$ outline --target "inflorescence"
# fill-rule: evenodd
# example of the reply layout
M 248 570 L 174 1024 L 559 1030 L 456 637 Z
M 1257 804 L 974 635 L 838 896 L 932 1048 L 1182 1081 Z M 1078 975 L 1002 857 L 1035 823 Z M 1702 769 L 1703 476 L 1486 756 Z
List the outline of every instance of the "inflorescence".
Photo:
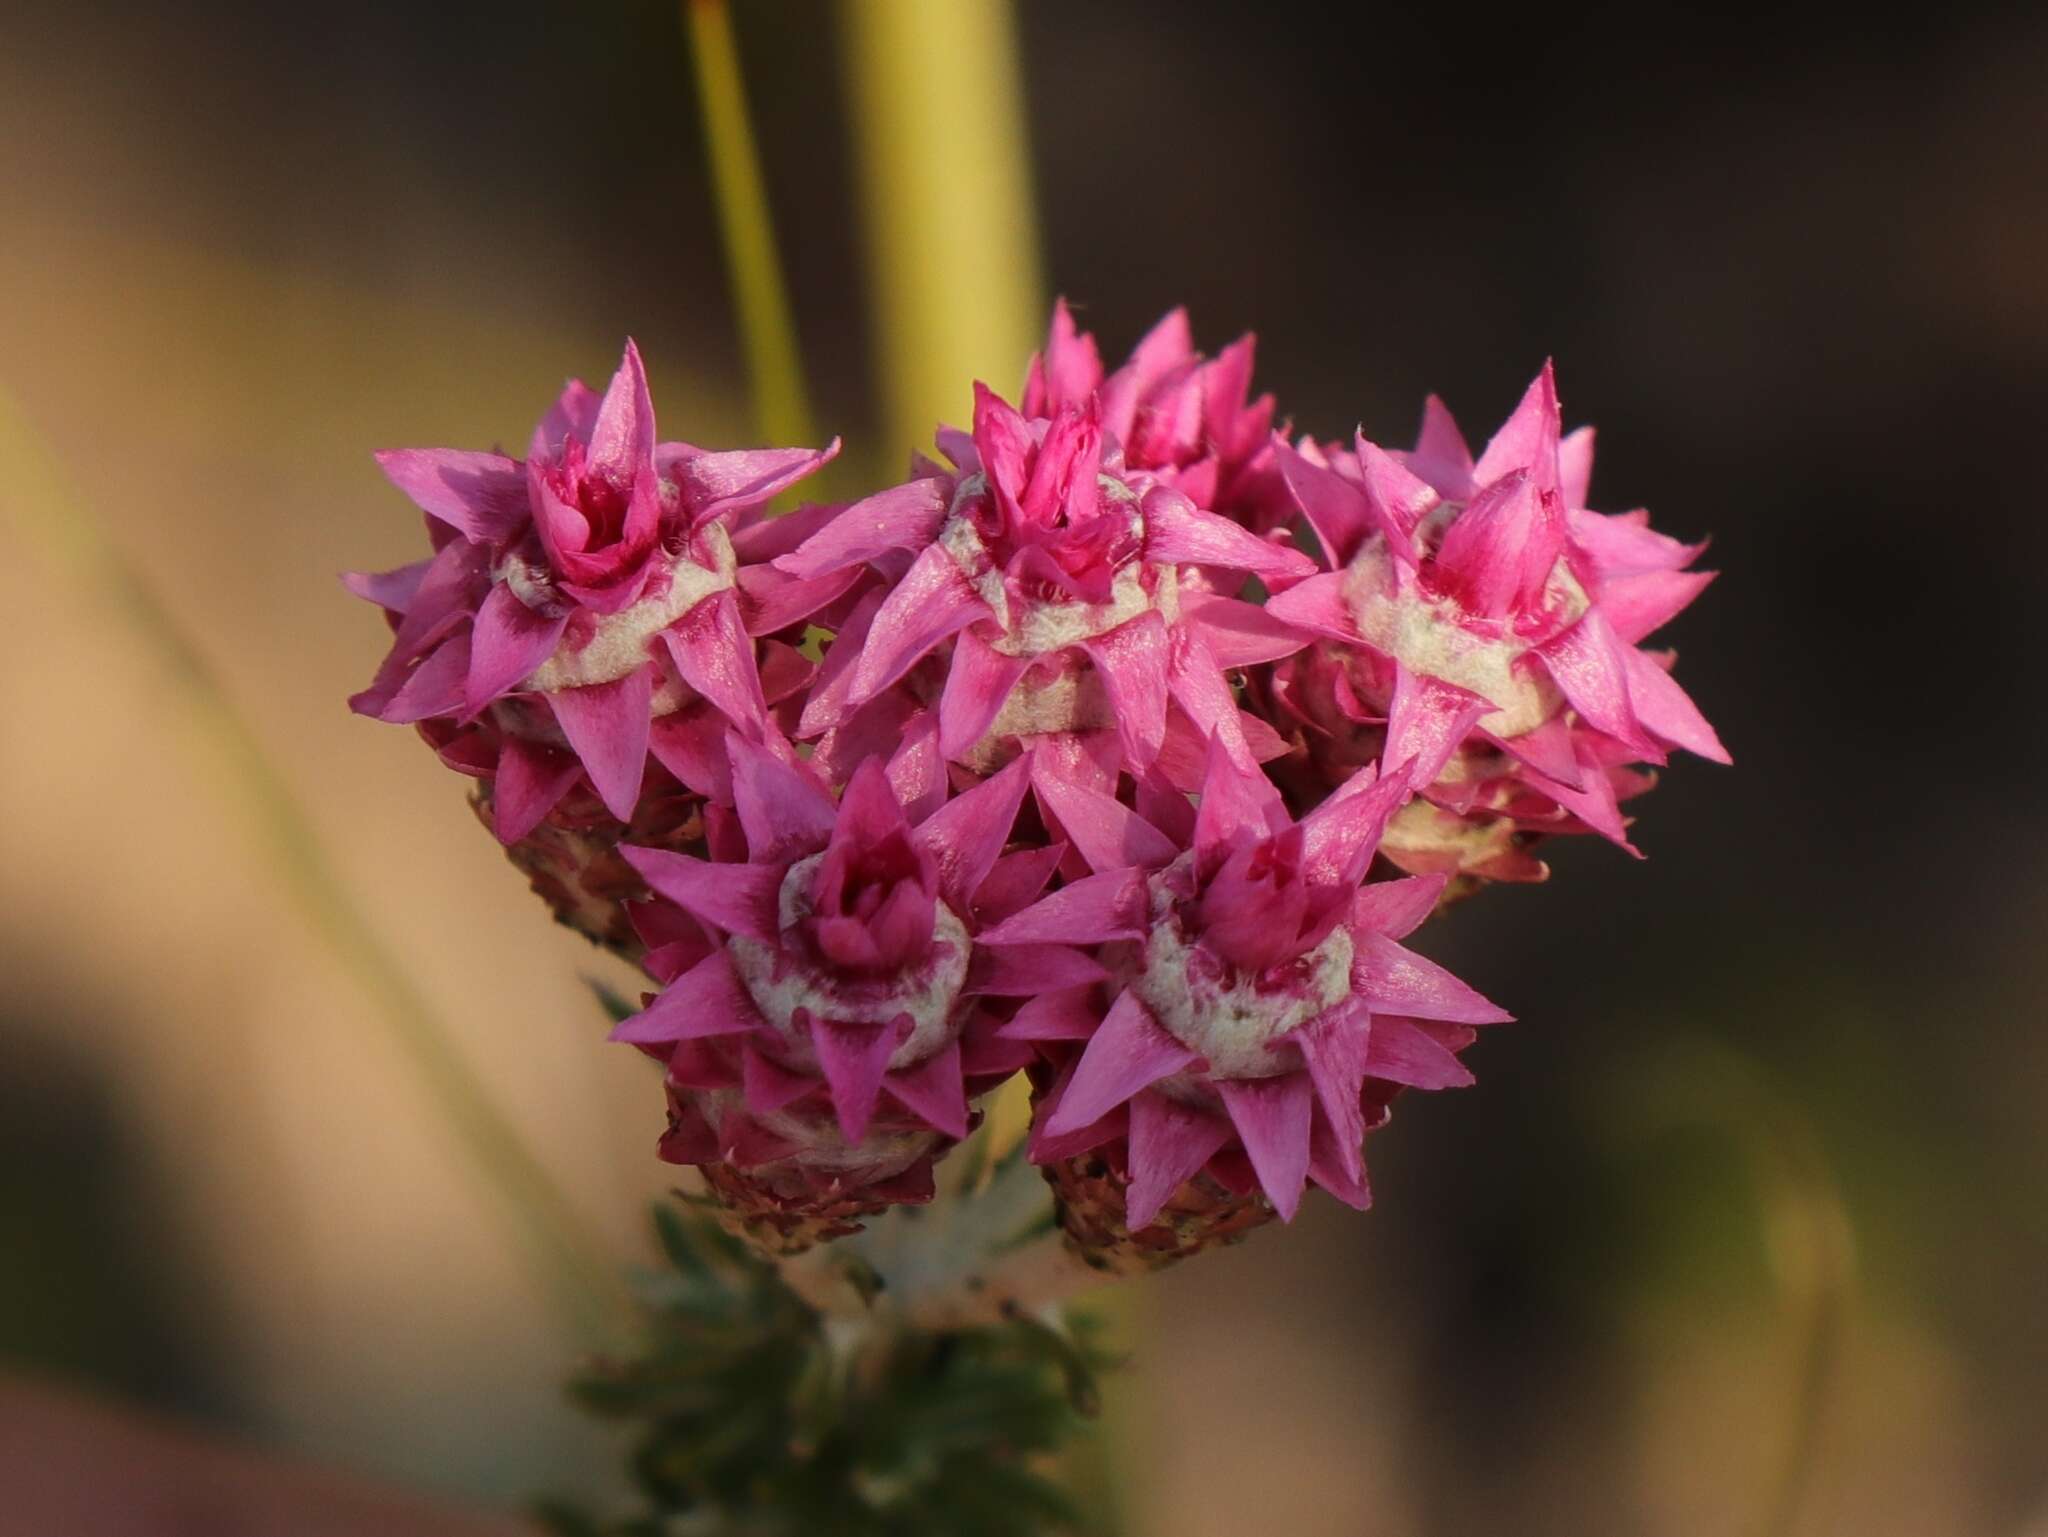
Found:
M 771 1253 L 792 1253 L 934 1193 L 933 1165 L 968 1136 L 988 1095 L 1021 1073 L 1033 1088 L 1029 1154 L 1053 1185 L 1068 1241 L 1098 1269 L 1162 1263 L 1296 1210 L 1308 1185 L 1362 1209 L 1370 1198 L 1362 1146 L 1400 1093 L 1471 1083 L 1460 1054 L 1504 1012 L 1401 941 L 1445 904 L 1490 882 L 1543 880 L 1545 839 L 1590 832 L 1634 853 L 1622 807 L 1676 748 L 1726 763 L 1716 734 L 1671 676 L 1672 653 L 1640 648 L 1712 579 L 1643 513 L 1588 510 L 1592 430 L 1565 432 L 1549 365 L 1478 455 L 1434 397 L 1412 449 L 1294 435 L 1251 390 L 1252 338 L 1204 358 L 1176 310 L 1112 372 L 1062 303 L 1016 406 L 978 384 L 969 428 L 941 427 L 907 480 L 850 503 L 768 511 L 839 448 L 713 451 L 659 438 L 640 355 L 632 345 L 603 395 L 572 382 L 535 430 L 525 458 L 447 449 L 384 453 L 385 474 L 426 513 L 432 554 L 407 568 L 347 580 L 390 619 L 394 644 L 356 710 L 418 729 L 448 765 L 475 780 L 475 808 L 561 919 L 646 971 L 645 1004 L 614 1032 L 665 1067 L 664 1159 L 697 1167 L 728 1222 Z

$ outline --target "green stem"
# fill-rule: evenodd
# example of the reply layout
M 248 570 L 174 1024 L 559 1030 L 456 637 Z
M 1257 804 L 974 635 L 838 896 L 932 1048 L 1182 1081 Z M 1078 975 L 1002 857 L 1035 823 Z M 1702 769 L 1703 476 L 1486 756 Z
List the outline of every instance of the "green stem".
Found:
M 791 310 L 747 106 L 743 78 L 726 0 L 682 0 L 683 15 L 691 46 L 717 210 L 754 402 L 757 429 L 766 441 L 778 444 L 807 444 L 815 441 Z
M 225 800 L 243 814 L 311 927 L 374 1002 L 481 1175 L 500 1198 L 579 1331 L 596 1342 L 613 1336 L 627 1310 L 624 1294 L 598 1238 L 490 1098 L 417 984 L 350 895 L 315 835 L 312 822 L 210 663 L 122 551 L 113 544 L 11 397 L 0 390 L 0 464 L 7 471 L 3 506 L 11 533 L 37 544 L 84 587 L 97 587 L 166 672 L 217 757 Z
M 1854 1229 L 1824 1149 L 1812 1125 L 1793 1107 L 1774 1096 L 1763 1103 L 1758 1116 L 1770 1130 L 1750 1146 L 1755 1181 L 1765 1207 L 1767 1246 L 1798 1365 L 1787 1407 L 1786 1428 L 1776 1471 L 1756 1527 L 1761 1537 L 1790 1537 L 1801 1528 L 1822 1452 L 1831 1399 L 1849 1342 L 1856 1267 Z
M 1818 1130 L 1796 1100 L 1784 1092 L 1761 1063 L 1709 1042 L 1674 1042 L 1654 1062 L 1624 1070 L 1612 1102 L 1644 1128 L 1659 1132 L 1683 1126 L 1697 1126 L 1728 1138 L 1744 1157 L 1760 1212 L 1764 1251 L 1777 1292 L 1794 1371 L 1783 1408 L 1777 1453 L 1751 1529 L 1760 1537 L 1790 1537 L 1807 1524 L 1829 1417 L 1852 1327 L 1858 1282 L 1854 1223 Z
M 1011 0 L 842 0 L 852 130 L 857 144 L 881 392 L 886 408 L 886 470 L 895 475 L 909 449 L 926 447 L 935 422 L 965 423 L 976 378 L 1007 392 L 1018 386 L 1045 319 L 1019 50 Z

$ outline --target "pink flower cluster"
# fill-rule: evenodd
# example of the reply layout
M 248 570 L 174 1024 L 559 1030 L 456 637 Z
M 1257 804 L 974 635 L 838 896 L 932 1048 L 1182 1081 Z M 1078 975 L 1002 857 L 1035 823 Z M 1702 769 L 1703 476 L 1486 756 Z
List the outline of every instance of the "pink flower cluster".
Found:
M 1191 1184 L 1290 1218 L 1311 1183 L 1356 1207 L 1369 1202 L 1362 1147 L 1397 1092 L 1471 1082 L 1458 1054 L 1502 1011 L 1400 942 L 1458 889 L 1545 874 L 1531 850 L 1544 835 L 1590 831 L 1629 848 L 1620 805 L 1676 747 L 1726 762 L 1715 734 L 1644 641 L 1710 579 L 1642 514 L 1588 511 L 1591 431 L 1564 434 L 1549 367 L 1477 458 L 1434 398 L 1414 449 L 1290 438 L 1251 389 L 1252 338 L 1204 358 L 1175 311 L 1112 372 L 1061 304 L 1017 407 L 978 385 L 970 429 L 942 428 L 907 480 L 856 501 L 771 515 L 768 503 L 833 458 L 831 448 L 715 452 L 661 440 L 633 346 L 603 396 L 572 383 L 536 430 L 525 459 L 439 449 L 384 454 L 385 473 L 427 513 L 431 558 L 349 584 L 388 613 L 394 645 L 356 710 L 419 728 L 447 763 L 476 780 L 479 810 L 564 920 L 640 963 L 654 985 L 616 1035 L 663 1062 L 670 1115 L 661 1156 L 695 1166 L 756 1236 L 788 1248 L 838 1234 L 887 1205 L 930 1198 L 933 1162 L 970 1132 L 979 1099 L 1021 1071 L 1035 1086 L 1030 1154 L 1059 1180 L 1082 1160 L 1115 1190 L 1120 1240 L 1163 1224 Z

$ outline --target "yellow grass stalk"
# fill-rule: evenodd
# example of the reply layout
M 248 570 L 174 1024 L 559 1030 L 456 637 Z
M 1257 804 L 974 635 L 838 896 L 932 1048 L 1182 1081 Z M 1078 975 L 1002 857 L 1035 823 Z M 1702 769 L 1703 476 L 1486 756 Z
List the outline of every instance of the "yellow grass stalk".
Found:
M 794 323 L 747 105 L 744 83 L 726 0 L 681 0 L 694 66 L 714 193 L 744 357 L 753 394 L 756 428 L 764 442 L 782 445 L 812 444 L 813 429 Z
M 942 420 L 966 425 L 975 378 L 1012 396 L 1044 322 L 1044 300 L 1014 16 L 1008 0 L 844 0 L 842 8 L 854 133 L 860 166 L 888 472 L 898 475 L 911 448 L 928 447 L 932 426 Z

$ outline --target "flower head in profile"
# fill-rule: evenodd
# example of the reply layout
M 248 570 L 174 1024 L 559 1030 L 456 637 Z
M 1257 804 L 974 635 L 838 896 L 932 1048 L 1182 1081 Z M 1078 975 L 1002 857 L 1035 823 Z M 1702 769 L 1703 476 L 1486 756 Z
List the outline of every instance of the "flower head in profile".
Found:
M 983 934 L 985 946 L 1058 943 L 1093 947 L 1111 981 L 1045 992 L 1021 1008 L 1002 1033 L 1068 1055 L 1064 1069 L 1040 1103 L 1031 1156 L 1046 1164 L 1109 1148 L 1125 1182 L 1125 1228 L 1144 1229 L 1183 1183 L 1206 1171 L 1231 1188 L 1260 1191 L 1284 1219 L 1292 1217 L 1309 1180 L 1356 1207 L 1368 1203 L 1361 1146 L 1368 1127 L 1367 1079 L 1432 1088 L 1470 1081 L 1454 1054 L 1471 1039 L 1470 1027 L 1508 1017 L 1453 977 L 1395 942 L 1430 913 L 1444 882 L 1437 876 L 1361 885 L 1386 819 L 1408 794 L 1406 776 L 1366 769 L 1304 819 L 1292 820 L 1263 774 L 1241 770 L 1223 750 L 1213 750 L 1199 806 L 1170 830 L 1103 794 L 1048 779 L 1038 785 L 1093 870 Z
M 1593 452 L 1590 428 L 1563 437 L 1553 375 L 1548 364 L 1476 462 L 1448 412 L 1432 396 L 1415 450 L 1387 452 L 1359 435 L 1351 449 L 1281 448 L 1281 469 L 1329 558 L 1330 569 L 1275 595 L 1267 611 L 1322 642 L 1275 670 L 1275 714 L 1287 718 L 1332 783 L 1362 761 L 1415 761 L 1422 802 L 1390 836 L 1388 851 L 1421 867 L 1540 877 L 1521 864 L 1513 832 L 1590 829 L 1628 847 L 1618 800 L 1647 782 L 1629 766 L 1662 763 L 1675 747 L 1727 762 L 1716 734 L 1669 674 L 1670 657 L 1640 650 L 1637 644 L 1690 604 L 1713 575 L 1686 570 L 1699 551 L 1649 529 L 1646 513 L 1605 516 L 1584 508 Z

